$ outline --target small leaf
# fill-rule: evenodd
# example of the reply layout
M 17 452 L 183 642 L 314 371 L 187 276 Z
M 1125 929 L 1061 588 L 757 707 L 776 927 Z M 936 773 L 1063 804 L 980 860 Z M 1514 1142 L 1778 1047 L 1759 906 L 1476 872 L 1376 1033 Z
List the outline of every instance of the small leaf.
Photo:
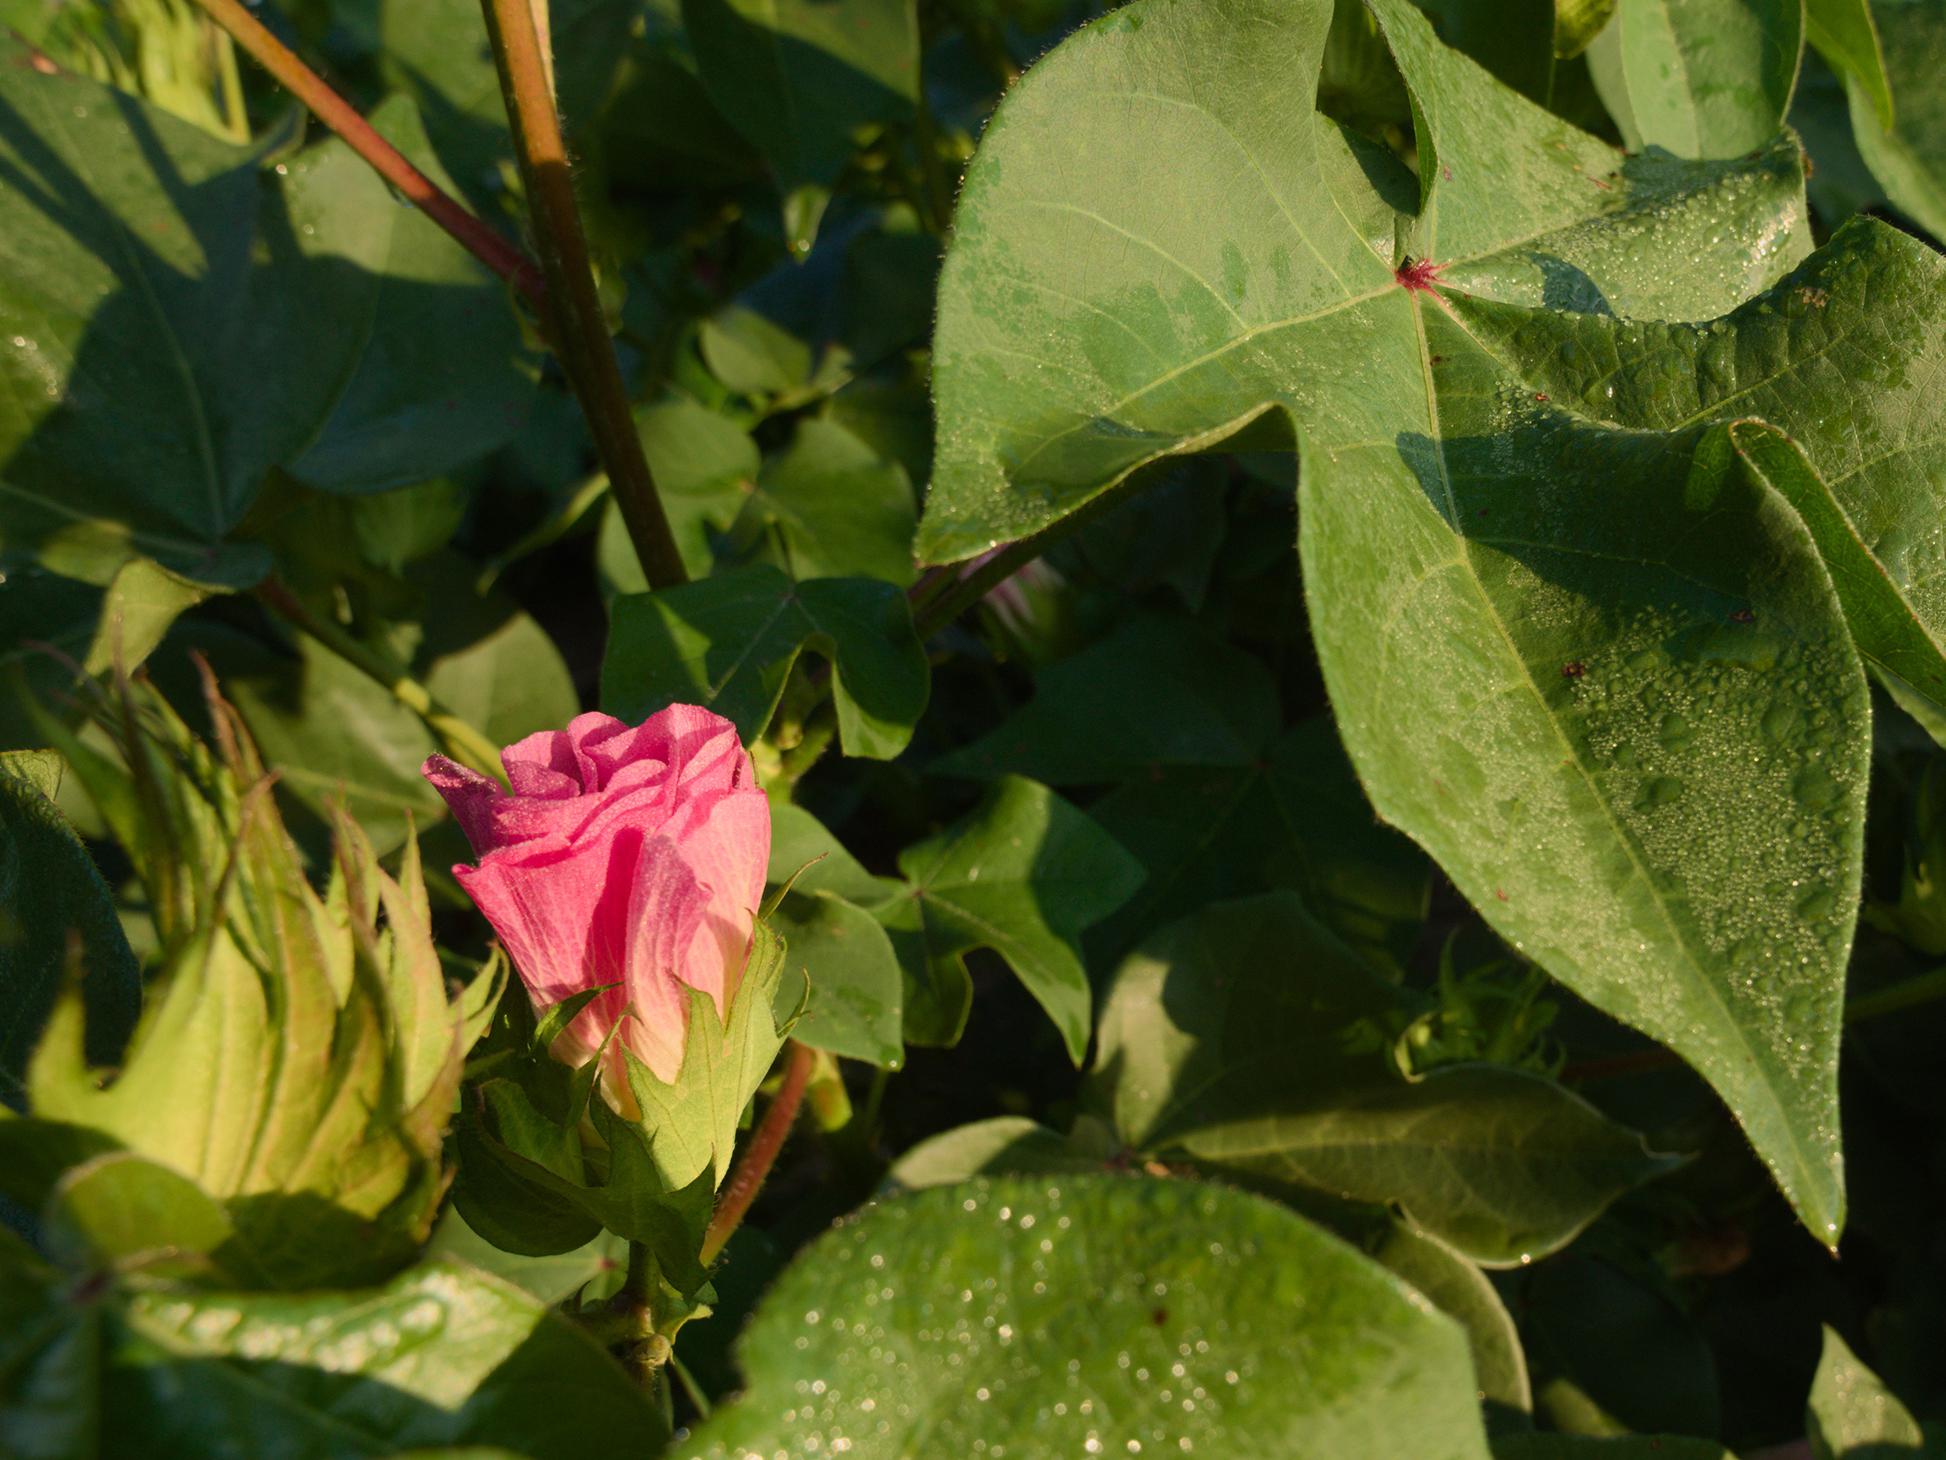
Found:
M 1900 1460 L 1940 1454 L 1946 1447 L 1936 1448 L 1900 1400 L 1856 1356 L 1833 1328 L 1824 1328 L 1823 1348 L 1807 1405 L 1806 1426 L 1815 1460 Z
M 1481 1269 L 1452 1247 L 1427 1234 L 1396 1222 L 1388 1222 L 1370 1254 L 1389 1270 L 1412 1285 L 1466 1330 L 1482 1400 L 1506 1414 L 1526 1415 L 1532 1408 L 1532 1395 L 1527 1365 L 1516 1324 L 1497 1290 Z
M 953 990 L 952 969 L 964 981 L 963 954 L 985 946 L 1001 956 L 1056 1024 L 1077 1066 L 1088 1047 L 1092 997 L 1079 950 L 1079 934 L 1121 905 L 1142 881 L 1141 867 L 1080 812 L 1041 785 L 1010 776 L 996 782 L 975 812 L 939 836 L 906 849 L 898 861 L 910 890 L 877 908 L 908 973 L 908 1000 L 929 987 Z M 929 1032 L 947 1032 L 946 1044 L 958 1040 L 949 1004 L 939 1006 L 947 1017 Z
M 795 251 L 809 250 L 824 200 L 853 154 L 853 132 L 872 123 L 899 123 L 911 117 L 919 89 L 919 32 L 913 0 L 771 0 L 683 0 L 682 15 L 704 85 L 718 108 L 767 158 L 784 198 L 787 236 Z
M 892 1069 L 904 1063 L 902 968 L 885 929 L 870 912 L 830 892 L 796 892 L 787 894 L 767 919 L 786 944 L 785 974 L 776 993 L 778 1017 L 788 1017 L 809 994 L 792 1036 L 808 1046 Z
M 905 595 L 890 584 L 859 578 L 823 579 L 796 583 L 774 566 L 760 565 L 654 593 L 618 597 L 602 672 L 602 703 L 609 712 L 632 722 L 676 701 L 704 705 L 733 720 L 746 743 L 760 735 L 770 720 L 799 651 L 807 645 L 831 662 L 840 739 L 847 754 L 888 760 L 903 750 L 927 701 L 930 675 L 923 647 L 914 633 Z
M 726 417 L 683 397 L 672 397 L 636 410 L 636 427 L 685 566 L 692 578 L 707 578 L 715 562 L 715 544 L 736 519 L 756 481 L 761 465 L 760 451 L 748 432 Z M 599 565 L 608 584 L 619 594 L 643 593 L 649 586 L 612 498 L 604 508 L 598 552 Z M 606 477 L 595 479 L 606 492 Z
M 908 1149 L 888 1170 L 885 1183 L 894 1190 L 919 1190 L 953 1185 L 984 1176 L 1028 1176 L 1102 1172 L 1107 1165 L 1103 1153 L 1086 1150 L 1067 1137 L 1024 1117 L 1002 1116 L 968 1124 L 932 1136 Z
M 1401 969 L 1419 940 L 1430 894 L 1431 864 L 1408 840 L 1379 821 L 1347 758 L 1330 718 L 1317 716 L 1286 731 L 1248 769 L 1165 769 L 1129 780 L 1092 803 L 1089 814 L 1144 865 L 1149 875 L 1134 898 L 1098 928 L 1089 941 L 1115 961 L 1150 931 L 1213 901 L 1285 887 L 1301 893 L 1307 907 L 1375 967 Z
M 908 587 L 918 575 L 910 547 L 918 513 L 911 484 L 902 467 L 883 458 L 843 427 L 816 419 L 804 420 L 788 448 L 765 463 L 733 533 L 739 537 L 774 533 L 777 562 L 795 579 L 862 576 Z
M 1095 1079 L 1125 1140 L 1145 1153 L 1183 1152 L 1201 1162 L 1360 1202 L 1397 1204 L 1413 1222 L 1483 1264 L 1516 1265 L 1561 1248 L 1619 1195 L 1675 1164 L 1646 1150 L 1641 1138 L 1552 1082 L 1524 1071 L 1484 1065 L 1451 1065 L 1413 1082 L 1400 1077 L 1387 1055 L 1392 1032 L 1410 1017 L 1405 994 L 1352 959 L 1286 892 L 1214 905 L 1158 934 L 1122 965 L 1103 1000 Z
M 224 1208 L 186 1176 L 132 1153 L 119 1151 L 98 1156 L 65 1172 L 50 1194 L 41 1218 L 41 1241 L 64 1264 L 78 1269 L 107 1264 L 154 1275 L 173 1271 L 197 1277 L 212 1269 L 220 1248 L 233 1241 L 236 1232 Z M 245 1274 L 256 1277 L 245 1256 Z
M 135 557 L 119 566 L 104 593 L 100 619 L 82 668 L 95 675 L 111 669 L 132 673 L 162 641 L 174 619 L 218 590 L 173 572 L 147 558 Z
M 0 1101 L 17 1108 L 23 1099 L 26 1064 L 69 974 L 77 976 L 85 1015 L 88 1058 L 106 1066 L 117 1061 L 141 1010 L 141 976 L 121 926 L 111 894 L 89 856 L 43 791 L 13 772 L 24 764 L 11 758 L 0 774 Z M 70 938 L 79 961 L 70 967 Z
M 931 768 L 938 773 L 981 777 L 1014 774 L 1056 785 L 1091 784 L 1144 774 L 1160 766 L 1249 766 L 1257 763 L 1278 725 L 1275 682 L 1259 660 L 1213 636 L 1186 618 L 1141 615 L 1100 641 L 1038 673 L 1033 700 L 975 742 L 938 759 Z
M 1272 1455 L 1410 1455 L 1416 1460 L 1485 1460 L 1486 1449 L 1463 1335 L 1370 1261 L 1289 1212 L 1243 1193 L 1200 1184 L 1075 1175 L 976 1182 L 884 1201 L 810 1247 L 775 1285 L 738 1344 L 746 1392 L 705 1422 L 677 1454 L 695 1459 L 828 1449 L 841 1440 L 865 1460 L 902 1455 L 971 1455 L 996 1436 L 1032 1436 L 1033 1453 Z M 877 1293 L 865 1336 L 842 1322 L 860 1292 Z M 1160 1401 L 1158 1386 L 1207 1398 L 1190 1405 Z M 809 1406 L 798 1387 L 813 1380 L 824 1386 Z

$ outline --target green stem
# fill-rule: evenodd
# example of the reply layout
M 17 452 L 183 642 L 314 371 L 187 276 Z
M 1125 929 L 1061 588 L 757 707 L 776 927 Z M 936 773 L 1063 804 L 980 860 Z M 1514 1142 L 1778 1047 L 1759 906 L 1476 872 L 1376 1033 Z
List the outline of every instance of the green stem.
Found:
M 1039 556 L 1049 541 L 1066 527 L 1065 523 L 1058 527 L 1008 545 L 948 587 L 938 591 L 915 617 L 915 628 L 923 641 L 938 632 L 1001 583 Z
M 442 744 L 446 754 L 458 762 L 504 783 L 497 747 L 482 732 L 448 708 L 402 666 L 331 621 L 315 615 L 277 579 L 268 579 L 256 588 L 256 597 L 276 614 L 385 688 L 397 702 L 416 713 Z
M 812 1050 L 792 1040 L 790 1045 L 782 1084 L 722 1190 L 701 1248 L 701 1260 L 705 1267 L 713 1263 L 755 1199 L 793 1125 L 807 1085 L 813 1062 Z
M 482 0 L 526 193 L 531 222 L 548 287 L 552 342 L 579 400 L 640 563 L 651 587 L 675 586 L 688 579 L 640 441 L 598 293 L 553 94 L 530 0 Z
M 279 40 L 238 0 L 196 0 L 203 10 L 270 74 L 406 198 L 489 268 L 519 290 L 538 311 L 545 308 L 545 285 L 532 260 L 470 212 L 417 169 L 324 80 Z

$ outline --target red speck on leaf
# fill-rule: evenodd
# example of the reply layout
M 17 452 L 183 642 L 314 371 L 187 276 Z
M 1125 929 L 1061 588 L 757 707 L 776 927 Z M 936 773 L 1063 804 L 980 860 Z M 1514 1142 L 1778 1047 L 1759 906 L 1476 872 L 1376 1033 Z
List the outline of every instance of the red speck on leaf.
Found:
M 1409 291 L 1430 292 L 1439 280 L 1439 276 L 1445 265 L 1429 260 L 1414 260 L 1408 256 L 1395 270 L 1395 278 L 1400 285 Z
M 1741 608 L 1731 613 L 1730 617 L 1733 622 L 1740 624 L 1749 624 L 1755 622 L 1755 615 L 1753 610 L 1748 608 Z
M 1441 170 L 1442 180 L 1451 181 L 1453 176 L 1452 172 L 1449 166 L 1442 165 Z
M 1581 678 L 1585 673 L 1585 665 L 1580 661 L 1570 661 L 1562 666 L 1561 673 L 1563 677 L 1573 680 Z
M 1503 889 L 1496 887 L 1494 890 L 1494 894 L 1497 900 L 1504 902 L 1508 900 L 1508 895 Z
M 1549 401 L 1550 397 L 1546 393 L 1540 392 L 1535 392 L 1534 399 L 1538 402 L 1544 403 Z

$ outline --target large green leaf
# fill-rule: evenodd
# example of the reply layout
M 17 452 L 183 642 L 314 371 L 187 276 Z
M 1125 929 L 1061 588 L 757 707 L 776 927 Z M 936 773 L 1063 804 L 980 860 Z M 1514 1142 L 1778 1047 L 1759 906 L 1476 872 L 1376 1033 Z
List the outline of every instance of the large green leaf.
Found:
M 1483 1460 L 1486 1455 L 1464 1336 L 1384 1271 L 1291 1213 L 1239 1192 L 1184 1183 L 1076 1176 L 1001 1180 L 932 1190 L 881 1204 L 812 1246 L 775 1285 L 738 1345 L 747 1392 L 704 1424 L 681 1454 L 694 1457 L 839 1451 L 867 1460 L 922 1454 L 1148 1454 L 1412 1456 L 1417 1460 Z
M 1088 1048 L 1092 995 L 1078 945 L 1081 932 L 1122 905 L 1142 880 L 1141 867 L 1082 813 L 1038 783 L 1008 776 L 998 781 L 971 815 L 941 834 L 904 850 L 898 862 L 909 887 L 876 909 L 908 972 L 906 1019 L 908 1039 L 931 1044 L 957 1042 L 972 994 L 962 958 L 972 949 L 987 948 L 1000 955 L 1055 1023 L 1076 1065 Z
M 1946 66 L 1946 9 L 1927 0 L 1872 0 L 1870 11 L 1881 48 L 1890 100 L 1890 114 L 1870 83 L 1869 71 L 1847 69 L 1846 76 L 1854 134 L 1860 153 L 1894 205 L 1938 239 L 1946 239 L 1946 95 L 1937 83 L 1942 66 Z
M 658 1411 L 592 1339 L 513 1284 L 448 1259 L 414 1268 L 381 1289 L 281 1296 L 144 1292 L 124 1299 L 110 1318 L 101 1417 L 104 1453 L 141 1454 L 159 1460 L 277 1460 L 281 1457 L 381 1457 L 412 1446 L 491 1442 L 537 1460 L 564 1460 L 654 1446 L 666 1428 Z
M 302 151 L 276 174 L 260 171 L 258 157 L 104 86 L 35 65 L 11 42 L 0 56 L 0 208 L 10 220 L 0 250 L 0 375 L 7 383 L 0 419 L 0 489 L 10 504 L 3 546 L 9 556 L 36 554 L 59 570 L 100 582 L 134 552 L 203 582 L 245 583 L 264 571 L 261 551 L 225 545 L 273 465 L 332 490 L 369 490 L 429 475 L 484 452 L 511 434 L 531 382 L 516 323 L 499 287 L 465 251 L 393 195 L 341 142 Z M 399 104 L 377 114 L 407 150 L 425 155 L 414 114 Z
M 1122 965 L 1103 1000 L 1096 1065 L 1098 1086 L 1124 1139 L 1140 1151 L 1186 1153 L 1198 1161 L 1361 1202 L 1398 1204 L 1412 1221 L 1479 1262 L 1518 1265 L 1563 1246 L 1617 1196 L 1675 1164 L 1646 1150 L 1641 1138 L 1552 1082 L 1527 1072 L 1486 1065 L 1454 1065 L 1408 1082 L 1389 1056 L 1392 1035 L 1410 1017 L 1404 994 L 1350 957 L 1287 892 L 1215 905 L 1161 932 Z
M 621 596 L 613 605 L 614 619 L 602 667 L 602 704 L 609 712 L 633 722 L 672 702 L 702 704 L 734 721 L 746 742 L 763 733 L 799 653 L 807 645 L 831 662 L 840 741 L 848 754 L 889 760 L 903 750 L 927 701 L 930 676 L 924 650 L 914 631 L 905 595 L 890 584 L 862 578 L 816 579 L 796 584 L 778 567 L 762 564 L 655 593 Z
M 1440 47 L 1418 14 L 1391 0 L 1374 0 L 1419 108 L 1425 201 L 1417 224 L 1393 212 L 1399 181 L 1309 108 L 1331 6 L 1320 1 L 1201 0 L 1160 10 L 1139 2 L 1083 30 L 1046 58 L 1001 107 L 967 179 L 941 283 L 938 341 L 939 462 L 917 549 L 926 561 L 961 559 L 1047 526 L 1152 459 L 1221 442 L 1274 404 L 1287 408 L 1316 449 L 1385 452 L 1401 430 L 1426 430 L 1428 413 L 1415 317 L 1423 294 L 1398 287 L 1395 230 L 1413 258 L 1438 260 L 1454 287 L 1517 302 L 1674 318 L 1706 317 L 1731 307 L 1795 262 L 1807 246 L 1796 148 L 1784 144 L 1731 164 L 1623 155 L 1509 92 L 1464 57 Z
M 1829 1241 L 1843 1221 L 1835 1098 L 1836 1017 L 1857 885 L 1868 702 L 1836 601 L 1808 534 L 1781 499 L 1740 479 L 1726 443 L 1703 426 L 1752 410 L 1763 373 L 1781 370 L 1775 423 L 1802 439 L 1821 420 L 1835 437 L 1846 412 L 1789 375 L 1793 349 L 1814 369 L 1843 311 L 1815 311 L 1793 332 L 1784 321 L 1813 272 L 1722 324 L 1674 331 L 1667 354 L 1610 368 L 1634 330 L 1613 314 L 1681 320 L 1726 311 L 1801 257 L 1803 208 L 1794 145 L 1717 165 L 1622 157 L 1528 104 L 1446 49 L 1399 0 L 1371 0 L 1416 102 L 1422 203 L 1401 228 L 1405 268 L 1366 176 L 1334 164 L 1339 139 L 1302 106 L 1324 32 L 1322 6 L 1203 0 L 1133 7 L 1069 40 L 1003 107 L 972 170 L 943 281 L 938 360 L 942 459 L 921 533 L 921 555 L 952 558 L 1057 520 L 1158 455 L 1210 446 L 1271 409 L 1289 413 L 1303 446 L 1299 539 L 1319 655 L 1346 744 L 1381 816 L 1420 840 L 1501 933 L 1586 997 L 1676 1048 L 1723 1093 L 1809 1227 Z M 1923 377 L 1923 340 L 1907 330 L 1867 378 Z M 1179 160 L 1159 186 L 1128 181 L 1160 149 Z M 1658 420 L 1615 419 L 1639 399 L 1664 409 Z M 1889 270 L 1899 245 L 1870 237 Z
M 1781 126 L 1795 86 L 1803 40 L 1804 0 L 1620 0 L 1614 20 L 1588 50 L 1595 81 L 1630 150 L 1658 147 L 1684 158 L 1732 157 L 1767 143 Z

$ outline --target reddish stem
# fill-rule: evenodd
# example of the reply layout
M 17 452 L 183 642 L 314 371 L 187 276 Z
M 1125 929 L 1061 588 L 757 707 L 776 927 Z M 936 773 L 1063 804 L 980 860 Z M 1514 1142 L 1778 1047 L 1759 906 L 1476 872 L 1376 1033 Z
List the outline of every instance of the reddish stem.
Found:
M 782 1085 L 721 1192 L 702 1245 L 701 1260 L 705 1266 L 713 1262 L 744 1217 L 762 1185 L 794 1123 L 814 1063 L 810 1048 L 794 1041 L 790 1045 Z
M 480 261 L 519 290 L 538 312 L 545 308 L 546 286 L 537 264 L 513 244 L 490 228 L 414 166 L 317 73 L 281 42 L 237 0 L 197 0 L 203 9 L 255 60 L 396 189 Z

